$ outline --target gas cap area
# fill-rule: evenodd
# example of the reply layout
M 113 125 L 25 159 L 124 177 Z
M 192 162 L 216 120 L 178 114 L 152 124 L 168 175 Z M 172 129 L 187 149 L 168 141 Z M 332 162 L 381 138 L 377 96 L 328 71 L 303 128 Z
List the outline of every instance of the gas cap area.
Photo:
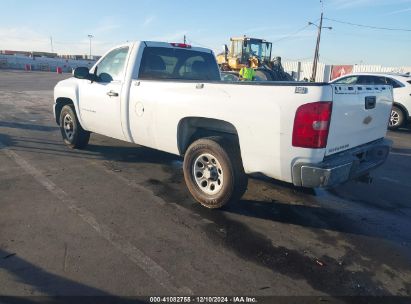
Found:
M 137 102 L 135 107 L 135 111 L 136 115 L 140 117 L 143 116 L 144 112 L 144 106 L 141 102 Z

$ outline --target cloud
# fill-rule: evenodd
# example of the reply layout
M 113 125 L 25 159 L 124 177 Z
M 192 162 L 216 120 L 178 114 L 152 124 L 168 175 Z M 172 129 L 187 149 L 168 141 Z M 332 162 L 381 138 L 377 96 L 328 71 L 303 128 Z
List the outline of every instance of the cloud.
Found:
M 83 33 L 86 35 L 91 34 L 95 36 L 103 36 L 121 28 L 121 24 L 113 17 L 105 17 L 100 20 L 95 26 L 91 28 L 86 32 Z
M 180 30 L 182 31 L 178 31 L 159 36 L 153 36 L 148 39 L 148 40 L 155 41 L 159 41 L 176 42 L 183 41 L 183 37 L 189 33 L 189 31 L 185 30 Z
M 350 9 L 363 7 L 370 6 L 368 7 L 382 6 L 386 6 L 391 5 L 389 6 L 411 3 L 411 0 L 329 0 L 323 4 L 325 5 L 325 6 L 339 10 L 340 9 Z
M 374 4 L 375 4 L 379 1 L 377 0 L 331 0 L 329 4 L 329 6 L 330 6 L 336 9 L 346 9 L 360 7 L 369 5 L 373 3 Z
M 274 34 L 266 37 L 266 40 L 271 41 L 276 45 L 278 40 L 278 44 L 282 44 L 284 42 L 292 40 L 298 40 L 310 38 L 315 37 L 317 34 L 317 30 L 313 29 L 308 29 L 295 34 Z
M 244 31 L 243 33 L 246 34 L 258 33 L 272 31 L 284 30 L 285 29 L 280 27 L 266 26 L 262 26 L 258 27 L 250 28 Z
M 34 50 L 45 51 L 50 51 L 51 49 L 50 37 L 46 35 L 41 34 L 37 32 L 32 29 L 24 27 L 12 27 L 6 28 L 2 27 L 0 30 L 0 49 L 4 50 L 4 49 L 32 51 Z
M 397 10 L 390 12 L 384 15 L 392 15 L 399 14 L 411 11 L 411 7 L 403 9 L 400 10 Z
M 24 27 L 12 27 L 4 28 L 0 28 L 0 50 L 38 51 L 51 52 L 51 45 L 50 36 L 44 33 L 38 32 L 30 28 Z M 60 37 L 53 36 L 53 51 L 62 54 L 77 54 L 81 55 L 89 53 L 89 40 L 86 36 L 82 36 L 82 38 L 76 41 L 68 41 L 60 40 Z M 92 44 L 92 54 L 103 54 L 110 48 L 122 42 L 114 42 L 104 41 L 93 37 Z
M 105 34 L 113 31 L 120 28 L 121 26 L 117 24 L 103 24 L 105 25 L 100 25 L 100 26 L 92 30 L 91 32 L 95 33 L 96 35 L 101 34 Z
M 143 23 L 143 27 L 145 28 L 149 26 L 157 17 L 153 15 L 149 16 L 147 16 L 144 21 Z

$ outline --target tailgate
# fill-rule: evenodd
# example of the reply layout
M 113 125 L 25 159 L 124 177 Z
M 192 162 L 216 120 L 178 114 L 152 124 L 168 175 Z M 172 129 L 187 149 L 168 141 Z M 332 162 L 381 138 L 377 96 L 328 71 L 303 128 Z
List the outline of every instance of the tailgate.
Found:
M 377 85 L 348 85 L 332 84 L 333 90 L 333 106 L 330 127 L 326 151 L 326 155 L 330 155 L 362 145 L 373 141 L 385 137 L 387 130 L 388 122 L 392 107 L 393 95 L 391 86 Z

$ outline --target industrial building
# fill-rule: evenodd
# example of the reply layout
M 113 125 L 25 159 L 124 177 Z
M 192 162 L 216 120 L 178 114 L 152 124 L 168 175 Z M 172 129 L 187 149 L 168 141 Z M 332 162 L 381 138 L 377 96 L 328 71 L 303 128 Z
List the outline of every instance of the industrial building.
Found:
M 15 69 L 31 71 L 65 72 L 71 73 L 76 67 L 83 66 L 92 67 L 96 61 L 101 57 L 99 56 L 94 56 L 90 59 L 88 55 L 58 55 L 58 53 L 27 51 L 0 50 L 0 69 Z

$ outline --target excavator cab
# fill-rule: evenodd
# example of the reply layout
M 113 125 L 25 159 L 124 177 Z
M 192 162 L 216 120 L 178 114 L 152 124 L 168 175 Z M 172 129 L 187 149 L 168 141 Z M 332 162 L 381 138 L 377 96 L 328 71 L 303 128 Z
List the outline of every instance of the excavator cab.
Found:
M 262 39 L 251 38 L 247 37 L 242 37 L 238 38 L 231 38 L 231 44 L 229 49 L 226 45 L 224 51 L 224 57 L 221 56 L 217 58 L 220 65 L 224 63 L 230 67 L 230 69 L 234 69 L 238 70 L 245 66 L 250 60 L 251 64 L 251 67 L 256 69 L 264 64 L 269 64 L 271 59 L 272 43 L 266 41 Z
M 271 58 L 272 44 L 272 43 L 266 41 L 261 39 L 248 38 L 244 38 L 243 49 L 243 56 L 242 60 L 244 63 L 248 60 L 252 58 L 257 58 L 259 62 L 259 66 L 264 63 L 269 63 Z
M 216 59 L 221 71 L 233 71 L 237 72 L 246 66 L 247 62 L 250 62 L 250 67 L 256 70 L 256 78 L 260 80 L 279 81 L 293 81 L 292 77 L 284 71 L 281 63 L 281 59 L 277 56 L 275 60 L 271 60 L 272 52 L 272 43 L 265 40 L 243 36 L 244 37 L 230 38 L 231 43 L 230 48 L 225 44 L 223 53 L 219 54 Z

